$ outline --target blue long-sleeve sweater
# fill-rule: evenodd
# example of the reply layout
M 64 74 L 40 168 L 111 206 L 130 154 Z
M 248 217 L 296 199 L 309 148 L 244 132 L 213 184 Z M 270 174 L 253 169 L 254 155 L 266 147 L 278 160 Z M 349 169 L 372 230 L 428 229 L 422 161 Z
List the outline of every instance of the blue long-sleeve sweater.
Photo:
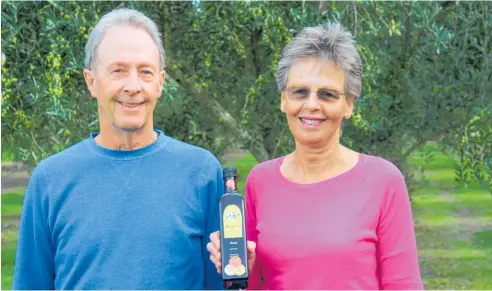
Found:
M 219 229 L 218 202 L 223 191 L 222 169 L 216 158 L 209 151 L 172 139 L 157 129 L 159 137 L 155 142 L 143 148 L 130 151 L 109 150 L 96 144 L 94 140 L 95 135 L 41 162 L 34 171 L 26 193 L 21 219 L 13 284 L 13 289 L 214 289 L 222 289 L 221 278 L 210 261 L 206 245 L 209 240 L 209 234 Z

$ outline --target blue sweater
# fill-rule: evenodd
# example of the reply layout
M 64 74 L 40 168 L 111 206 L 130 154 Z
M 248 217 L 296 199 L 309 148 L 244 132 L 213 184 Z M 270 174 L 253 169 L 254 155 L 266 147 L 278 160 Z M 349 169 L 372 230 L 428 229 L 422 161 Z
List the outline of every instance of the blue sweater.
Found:
M 206 247 L 210 233 L 219 230 L 219 213 L 218 202 L 223 191 L 222 169 L 216 158 L 208 151 L 173 139 L 156 130 L 159 135 L 158 139 L 147 147 L 130 151 L 109 150 L 96 144 L 94 140 L 95 135 L 41 162 L 34 171 L 26 193 L 21 219 L 13 284 L 14 289 L 222 289 L 222 281 L 210 259 Z

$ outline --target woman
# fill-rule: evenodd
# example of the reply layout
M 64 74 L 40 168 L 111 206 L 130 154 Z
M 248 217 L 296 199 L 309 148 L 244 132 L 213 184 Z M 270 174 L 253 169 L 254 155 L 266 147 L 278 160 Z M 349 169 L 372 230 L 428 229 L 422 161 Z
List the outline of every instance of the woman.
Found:
M 351 117 L 354 104 L 361 91 L 362 65 L 351 34 L 339 24 L 330 24 L 322 26 L 306 28 L 286 46 L 278 65 L 277 84 L 281 92 L 281 109 L 285 114 L 296 145 L 293 153 L 259 164 L 249 174 L 246 185 L 246 214 L 249 261 L 251 269 L 248 289 L 422 289 L 412 214 L 404 178 L 398 168 L 382 158 L 358 153 L 340 144 L 341 127 L 343 120 Z M 218 233 L 213 233 L 208 247 L 212 260 L 220 272 L 220 245 Z

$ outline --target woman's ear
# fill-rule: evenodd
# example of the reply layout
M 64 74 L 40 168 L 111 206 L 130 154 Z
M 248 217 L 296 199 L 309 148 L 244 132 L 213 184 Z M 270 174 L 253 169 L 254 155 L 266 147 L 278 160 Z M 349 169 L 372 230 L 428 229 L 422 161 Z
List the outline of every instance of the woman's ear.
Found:
M 347 102 L 348 106 L 345 112 L 344 117 L 346 119 L 350 119 L 353 112 L 355 100 L 355 97 L 349 96 L 347 98 Z
M 286 93 L 282 92 L 281 97 L 281 101 L 280 108 L 281 112 L 285 113 L 285 94 Z

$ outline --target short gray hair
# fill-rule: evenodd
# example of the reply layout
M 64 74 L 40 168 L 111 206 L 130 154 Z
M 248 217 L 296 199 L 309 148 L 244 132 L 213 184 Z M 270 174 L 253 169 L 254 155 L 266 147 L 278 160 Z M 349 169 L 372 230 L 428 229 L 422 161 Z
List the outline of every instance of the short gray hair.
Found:
M 165 68 L 165 51 L 162 44 L 161 35 L 157 26 L 156 23 L 142 13 L 128 8 L 118 8 L 104 15 L 99 21 L 91 32 L 85 47 L 85 66 L 87 69 L 91 69 L 96 58 L 96 52 L 106 32 L 113 27 L 121 25 L 128 25 L 145 29 L 149 34 L 155 43 L 160 53 L 160 66 L 162 70 Z
M 335 22 L 317 26 L 304 28 L 290 43 L 286 45 L 282 52 L 282 56 L 278 64 L 277 71 L 277 82 L 278 90 L 282 92 L 286 90 L 288 74 L 293 63 L 300 58 L 312 56 L 335 62 L 345 73 L 345 93 L 355 98 L 359 97 L 361 93 L 362 81 L 362 63 L 356 48 L 352 34 L 339 23 Z

